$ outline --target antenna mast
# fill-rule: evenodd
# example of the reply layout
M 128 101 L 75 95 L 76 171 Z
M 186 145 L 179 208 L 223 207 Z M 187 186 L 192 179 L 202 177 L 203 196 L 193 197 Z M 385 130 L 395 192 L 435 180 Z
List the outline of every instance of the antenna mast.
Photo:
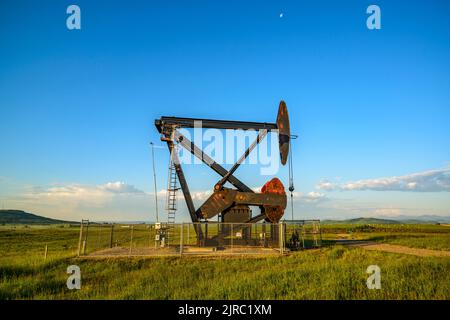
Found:
M 157 193 L 156 173 L 155 168 L 154 151 L 154 144 L 155 143 L 151 142 L 150 143 L 152 147 L 152 157 L 153 169 L 154 185 L 155 199 L 156 217 L 156 222 L 159 222 L 158 202 Z

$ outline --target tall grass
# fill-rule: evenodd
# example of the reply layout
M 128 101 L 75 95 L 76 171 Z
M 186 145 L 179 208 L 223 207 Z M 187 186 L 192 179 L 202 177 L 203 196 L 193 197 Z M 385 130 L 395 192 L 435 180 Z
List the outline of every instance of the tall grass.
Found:
M 234 257 L 209 258 L 189 257 L 176 258 L 172 257 L 147 259 L 131 258 L 104 260 L 81 260 L 74 257 L 78 240 L 78 230 L 74 228 L 50 228 L 46 229 L 31 229 L 19 232 L 8 230 L 0 230 L 0 299 L 450 299 L 450 259 L 421 257 L 368 251 L 362 249 L 333 246 L 317 250 L 299 252 L 288 256 L 254 257 L 250 258 Z M 82 290 L 68 290 L 66 286 L 66 267 L 72 264 L 80 265 L 82 275 Z M 381 267 L 382 286 L 381 290 L 369 290 L 366 286 L 366 269 L 371 263 Z M 50 246 L 47 260 L 42 259 L 45 242 Z

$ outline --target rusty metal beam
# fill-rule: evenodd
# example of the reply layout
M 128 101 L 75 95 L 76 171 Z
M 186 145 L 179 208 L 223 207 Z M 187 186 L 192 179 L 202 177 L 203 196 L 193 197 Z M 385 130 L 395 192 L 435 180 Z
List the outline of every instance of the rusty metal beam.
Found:
M 277 130 L 277 123 L 256 122 L 238 121 L 222 120 L 218 120 L 194 118 L 168 117 L 164 116 L 159 119 L 155 120 L 155 125 L 160 133 L 163 131 L 163 127 L 168 126 L 173 126 L 181 128 L 194 128 L 197 123 L 201 123 L 201 128 L 229 129 L 240 130 L 260 130 L 264 129 L 269 130 Z
M 197 216 L 201 217 L 205 219 L 209 219 L 224 211 L 233 205 L 238 204 L 243 204 L 257 206 L 274 206 L 284 208 L 286 207 L 287 201 L 286 194 L 282 195 L 271 193 L 248 193 L 226 188 L 222 190 L 214 192 L 203 204 L 197 211 Z

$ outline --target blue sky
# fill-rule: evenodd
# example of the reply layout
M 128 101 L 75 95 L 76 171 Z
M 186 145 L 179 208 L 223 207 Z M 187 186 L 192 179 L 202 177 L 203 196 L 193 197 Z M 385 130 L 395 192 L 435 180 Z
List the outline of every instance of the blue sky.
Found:
M 280 99 L 285 99 L 290 112 L 292 131 L 300 136 L 293 145 L 296 194 L 296 217 L 340 218 L 375 215 L 416 215 L 425 214 L 450 215 L 450 34 L 449 3 L 445 1 L 102 1 L 19 1 L 0 2 L 0 201 L 5 208 L 23 209 L 47 216 L 76 219 L 85 218 L 109 220 L 152 219 L 154 212 L 150 141 L 163 145 L 152 122 L 161 115 L 273 122 Z M 210 190 L 218 178 L 203 166 L 191 166 L 185 169 L 192 189 L 200 195 Z M 156 154 L 159 196 L 163 200 L 168 164 L 167 150 L 157 148 Z M 76 3 L 81 9 L 81 30 L 66 29 L 66 7 Z M 254 174 L 257 169 L 244 167 L 235 174 L 253 187 L 259 187 L 270 178 Z M 372 3 L 381 7 L 381 30 L 368 30 L 366 9 Z M 180 220 L 187 220 L 184 203 L 180 202 Z M 277 174 L 287 186 L 287 167 Z

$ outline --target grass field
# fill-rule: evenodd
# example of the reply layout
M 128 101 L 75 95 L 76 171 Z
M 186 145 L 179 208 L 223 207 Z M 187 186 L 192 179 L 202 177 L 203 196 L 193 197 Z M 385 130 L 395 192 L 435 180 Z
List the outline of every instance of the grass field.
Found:
M 108 260 L 82 260 L 75 257 L 78 241 L 78 228 L 56 226 L 50 227 L 14 228 L 6 226 L 0 228 L 0 299 L 450 299 L 450 258 L 418 257 L 409 255 L 388 253 L 332 245 L 332 240 L 341 237 L 364 239 L 434 249 L 449 250 L 450 228 L 430 225 L 396 226 L 381 225 L 375 226 L 340 226 L 325 226 L 323 230 L 327 246 L 321 249 L 298 252 L 287 256 L 203 258 L 199 257 L 127 258 Z M 81 267 L 82 290 L 68 290 L 66 286 L 66 268 L 73 263 Z M 366 286 L 366 269 L 371 263 L 381 267 L 382 286 L 381 290 L 369 290 Z M 44 246 L 48 245 L 48 257 L 44 259 Z
M 410 247 L 450 251 L 450 226 L 444 226 L 427 224 L 425 225 L 365 225 L 361 226 L 349 225 L 327 225 L 322 227 L 323 235 L 323 239 L 336 239 L 336 236 L 342 236 L 343 239 L 349 239 L 353 238 L 359 240 L 367 240 L 385 243 L 403 245 Z

